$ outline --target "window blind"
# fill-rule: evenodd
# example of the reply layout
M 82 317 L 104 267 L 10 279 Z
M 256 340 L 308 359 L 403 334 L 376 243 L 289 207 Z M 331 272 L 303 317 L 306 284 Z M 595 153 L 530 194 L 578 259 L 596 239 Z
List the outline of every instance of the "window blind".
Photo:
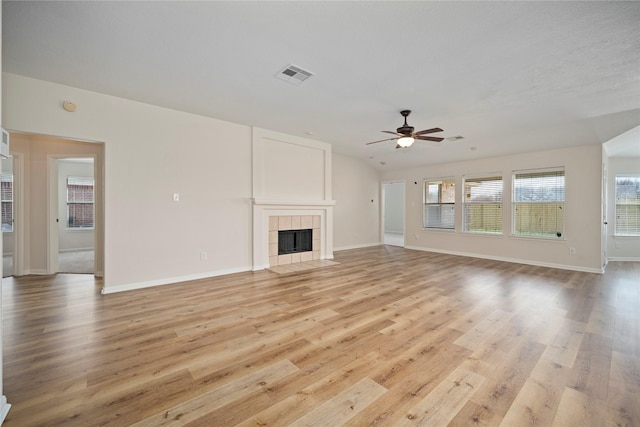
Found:
M 615 187 L 616 206 L 615 231 L 615 236 L 640 236 L 640 176 L 616 176 Z
M 513 235 L 532 237 L 559 238 L 563 236 L 564 224 L 565 176 L 563 167 L 534 171 L 514 171 L 513 226 Z
M 485 233 L 490 233 L 497 234 L 502 233 L 502 200 L 503 187 L 502 176 L 497 176 L 475 177 L 465 177 L 464 182 L 464 196 L 463 200 L 464 206 L 464 230 L 468 232 Z
M 425 228 L 444 229 L 455 229 L 455 180 L 452 176 L 451 178 L 424 180 L 424 204 L 423 223 Z

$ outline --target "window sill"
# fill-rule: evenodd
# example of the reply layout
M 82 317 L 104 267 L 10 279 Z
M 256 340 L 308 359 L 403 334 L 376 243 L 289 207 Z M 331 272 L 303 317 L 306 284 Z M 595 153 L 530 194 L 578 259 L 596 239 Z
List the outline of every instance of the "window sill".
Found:
M 556 237 L 542 237 L 518 235 L 514 234 L 510 234 L 509 237 L 512 238 L 520 240 L 544 241 L 547 242 L 566 242 L 567 240 L 564 235 L 560 238 Z
M 496 237 L 503 238 L 506 236 L 502 233 L 478 232 L 464 231 L 463 231 L 460 233 L 467 236 L 492 237 Z
M 443 232 L 448 233 L 454 233 L 455 231 L 455 229 L 442 228 L 422 228 L 423 231 Z

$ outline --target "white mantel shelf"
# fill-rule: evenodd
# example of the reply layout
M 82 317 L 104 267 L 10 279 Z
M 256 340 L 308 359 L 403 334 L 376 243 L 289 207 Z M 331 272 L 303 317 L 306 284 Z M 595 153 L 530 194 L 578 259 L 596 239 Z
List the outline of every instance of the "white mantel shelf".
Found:
M 336 202 L 335 200 L 304 201 L 290 201 L 272 200 L 252 199 L 253 205 L 270 206 L 302 206 L 306 207 L 311 206 L 334 206 Z

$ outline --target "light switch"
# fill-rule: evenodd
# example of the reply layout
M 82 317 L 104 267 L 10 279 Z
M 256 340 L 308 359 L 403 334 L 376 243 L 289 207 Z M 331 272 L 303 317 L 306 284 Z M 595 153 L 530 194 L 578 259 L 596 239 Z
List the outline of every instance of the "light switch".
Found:
M 180 201 L 180 197 L 179 193 L 173 193 L 173 201 L 177 202 Z

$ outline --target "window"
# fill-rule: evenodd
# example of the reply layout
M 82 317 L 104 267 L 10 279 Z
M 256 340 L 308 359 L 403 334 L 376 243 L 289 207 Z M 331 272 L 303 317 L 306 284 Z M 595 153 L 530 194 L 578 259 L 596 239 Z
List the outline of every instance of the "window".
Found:
M 635 176 L 616 176 L 615 187 L 616 206 L 615 233 L 616 236 L 640 236 L 640 175 Z
M 502 233 L 502 176 L 486 176 L 488 177 L 464 178 L 464 195 L 463 202 L 464 224 L 464 231 L 478 233 L 487 233 L 498 234 Z
M 565 178 L 564 167 L 545 170 L 521 171 L 514 171 L 513 233 L 517 236 L 552 238 L 559 238 L 563 236 L 564 221 Z
M 71 229 L 82 229 L 91 228 L 95 225 L 93 221 L 94 215 L 94 182 L 92 178 L 88 177 L 75 177 L 69 176 L 67 179 L 67 227 Z
M 447 229 L 454 229 L 455 209 L 455 178 L 446 178 L 437 180 L 428 180 L 424 182 L 424 228 Z
M 12 232 L 13 230 L 13 175 L 8 173 L 0 174 L 1 197 L 1 202 L 2 232 Z

